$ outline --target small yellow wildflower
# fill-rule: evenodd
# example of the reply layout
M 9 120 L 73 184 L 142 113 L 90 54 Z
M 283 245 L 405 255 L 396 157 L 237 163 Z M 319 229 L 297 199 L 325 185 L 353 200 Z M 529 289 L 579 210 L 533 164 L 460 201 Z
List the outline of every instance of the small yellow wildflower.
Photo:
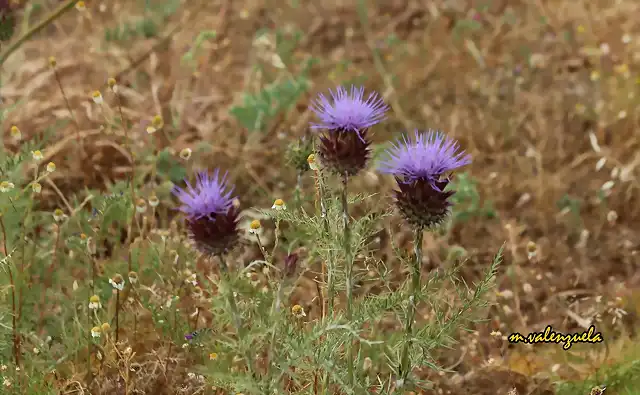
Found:
M 39 150 L 34 150 L 36 151 L 31 151 L 32 155 L 32 158 L 37 161 L 41 161 L 43 159 L 43 155 L 41 151 Z
M 109 323 L 106 322 L 101 325 L 101 329 L 103 333 L 106 333 L 110 331 L 111 327 Z
M 89 304 L 89 309 L 94 310 L 100 309 L 102 307 L 101 302 L 99 296 L 95 295 L 93 295 L 90 297 Z
M 155 195 L 151 195 L 148 199 L 149 205 L 154 208 L 158 206 L 160 202 L 157 196 Z
M 145 200 L 141 198 L 139 199 L 138 200 L 136 206 L 136 211 L 141 214 L 145 213 L 147 209 L 147 204 Z
M 75 6 L 75 8 L 79 11 L 85 11 L 86 9 L 86 5 L 84 1 L 78 1 Z
M 297 304 L 290 309 L 295 318 L 301 318 L 306 317 L 306 314 L 303 307 L 301 305 Z
M 160 129 L 164 126 L 164 122 L 162 116 L 160 115 L 156 115 L 152 120 L 151 124 L 156 130 Z
M 272 207 L 272 209 L 280 211 L 281 210 L 286 210 L 286 205 L 282 199 L 276 199 L 273 204 Z
M 32 189 L 33 192 L 37 194 L 41 192 L 42 188 L 42 186 L 41 184 L 37 182 L 33 182 L 31 185 Z
M 57 63 L 56 58 L 54 56 L 50 56 L 48 59 L 49 66 L 53 68 L 54 67 L 56 67 Z
M 315 171 L 319 170 L 319 165 L 315 154 L 310 154 L 307 159 L 310 169 Z
M 118 91 L 118 87 L 115 78 L 108 78 L 107 82 L 110 89 L 115 93 L 119 92 Z
M 54 219 L 56 222 L 60 222 L 63 221 L 66 216 L 63 211 L 59 208 L 58 208 L 54 210 L 53 215 Z
M 91 336 L 94 338 L 100 338 L 102 330 L 101 327 L 97 326 L 94 326 L 91 330 Z
M 256 219 L 251 222 L 250 225 L 249 233 L 251 234 L 255 234 L 259 233 L 260 229 L 261 229 L 261 225 L 260 221 Z
M 212 360 L 217 360 L 218 358 L 218 354 L 214 352 L 213 352 L 209 354 L 209 359 Z
M 189 160 L 192 154 L 192 150 L 189 148 L 185 148 L 181 150 L 179 154 L 180 158 L 184 160 Z
M 46 171 L 50 173 L 54 172 L 56 170 L 56 166 L 54 162 L 49 162 L 46 167 Z
M 99 105 L 103 103 L 103 98 L 100 91 L 96 90 L 97 91 L 93 91 L 91 95 L 94 102 L 94 103 L 99 104 Z
M 591 81 L 598 81 L 600 78 L 600 72 L 598 70 L 594 70 L 590 73 L 590 77 Z
M 585 28 L 583 25 L 578 25 L 576 29 L 577 32 L 580 33 L 584 33 L 586 29 Z
M 10 132 L 11 137 L 16 141 L 18 141 L 22 139 L 22 135 L 20 129 L 16 126 L 15 125 L 11 127 Z

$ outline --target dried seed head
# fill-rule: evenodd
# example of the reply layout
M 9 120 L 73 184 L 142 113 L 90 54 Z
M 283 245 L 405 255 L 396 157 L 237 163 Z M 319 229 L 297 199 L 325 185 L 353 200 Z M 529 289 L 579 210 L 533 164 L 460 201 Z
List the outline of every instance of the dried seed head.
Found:
M 97 247 L 95 241 L 96 240 L 92 237 L 88 237 L 86 243 L 88 255 L 95 255 L 97 251 Z
M 14 189 L 15 185 L 11 182 L 7 181 L 4 181 L 0 182 L 0 192 L 4 193 L 8 192 L 13 189 Z
M 37 182 L 33 182 L 31 185 L 32 189 L 33 192 L 37 194 L 41 192 L 42 188 L 41 184 Z
M 618 217 L 618 215 L 616 211 L 612 210 L 607 213 L 607 220 L 612 226 L 617 221 Z
M 57 64 L 56 58 L 54 56 L 50 56 L 48 59 L 49 66 L 53 68 L 55 68 Z
M 136 284 L 138 281 L 138 274 L 134 271 L 130 271 L 128 274 L 128 278 L 131 284 Z
M 189 160 L 192 154 L 192 150 L 189 148 L 185 148 L 181 150 L 179 154 L 180 158 L 184 160 Z
M 49 162 L 46 167 L 46 171 L 49 173 L 51 173 L 55 171 L 56 170 L 56 166 L 54 162 Z
M 292 305 L 291 311 L 294 316 L 294 317 L 299 318 L 307 317 L 303 307 L 301 305 L 297 304 L 293 306 Z
M 102 324 L 101 327 L 102 332 L 105 333 L 109 332 L 111 329 L 111 327 L 109 323 L 106 322 Z
M 362 368 L 363 372 L 367 372 L 371 370 L 372 366 L 372 359 L 369 357 L 365 357 L 363 361 L 363 365 Z
M 94 103 L 99 104 L 99 105 L 103 103 L 103 98 L 100 91 L 97 90 L 92 92 L 91 96 Z
M 16 127 L 15 125 L 10 128 L 10 133 L 11 137 L 14 141 L 18 141 L 22 139 L 22 134 L 20 130 L 17 126 Z
M 272 209 L 280 211 L 281 210 L 286 210 L 286 206 L 283 200 L 281 199 L 276 199 L 273 204 L 272 207 Z

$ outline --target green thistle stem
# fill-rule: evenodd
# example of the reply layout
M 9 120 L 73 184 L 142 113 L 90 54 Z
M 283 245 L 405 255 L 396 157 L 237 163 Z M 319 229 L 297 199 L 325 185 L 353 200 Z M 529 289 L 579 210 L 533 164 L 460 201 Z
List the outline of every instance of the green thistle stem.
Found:
M 222 255 L 219 256 L 221 264 L 221 274 L 224 281 L 224 291 L 226 292 L 227 300 L 232 317 L 233 322 L 239 339 L 242 335 L 241 333 L 242 327 L 242 322 L 240 313 L 236 303 L 235 298 L 231 284 L 231 277 L 229 269 Z M 256 377 L 254 368 L 253 367 L 253 359 L 249 350 L 244 354 L 247 361 L 247 367 L 252 377 Z
M 351 322 L 353 314 L 353 261 L 351 249 L 351 236 L 350 219 L 348 211 L 348 176 L 345 172 L 342 177 L 342 191 L 341 195 L 342 209 L 344 231 L 343 246 L 345 254 L 346 276 L 346 294 L 347 298 L 346 311 L 347 322 Z M 348 377 L 348 384 L 353 386 L 354 374 L 353 370 L 354 362 L 354 353 L 352 340 L 347 343 L 347 351 L 348 359 L 347 363 Z
M 422 249 L 423 233 L 423 229 L 419 228 L 414 231 L 414 250 L 415 256 L 411 266 L 411 285 L 409 303 L 405 324 L 405 340 L 401 356 L 399 371 L 399 377 L 405 382 L 411 370 L 409 352 L 411 340 L 413 333 L 413 323 L 415 319 L 417 302 L 421 288 L 421 265 L 423 253 Z

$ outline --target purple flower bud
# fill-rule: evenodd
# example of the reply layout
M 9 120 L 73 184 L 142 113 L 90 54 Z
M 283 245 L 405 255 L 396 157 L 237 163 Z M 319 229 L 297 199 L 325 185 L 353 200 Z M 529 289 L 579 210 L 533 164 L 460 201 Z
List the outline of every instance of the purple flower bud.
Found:
M 387 151 L 388 158 L 379 164 L 379 172 L 394 175 L 398 184 L 399 190 L 395 191 L 396 202 L 400 211 L 407 221 L 414 226 L 422 229 L 432 227 L 441 223 L 449 213 L 451 204 L 448 200 L 455 191 L 444 191 L 450 180 L 444 174 L 471 163 L 471 157 L 460 150 L 456 141 L 439 132 L 430 131 L 424 135 L 415 130 L 415 142 L 410 142 L 405 138 Z
M 233 204 L 233 187 L 229 188 L 226 181 L 227 174 L 221 177 L 217 168 L 211 178 L 207 172 L 202 172 L 197 175 L 197 181 L 195 187 L 188 182 L 186 190 L 176 186 L 173 191 L 182 204 L 179 209 L 187 216 L 186 221 L 191 238 L 195 241 L 196 245 L 202 252 L 213 255 L 218 255 L 226 252 L 235 246 L 239 238 L 238 227 L 239 211 Z
M 367 132 L 369 128 L 383 120 L 388 107 L 375 91 L 364 100 L 364 88 L 352 86 L 349 91 L 342 87 L 338 87 L 335 92 L 330 90 L 331 100 L 321 93 L 310 108 L 319 117 L 320 123 L 311 125 L 312 129 L 323 129 L 328 131 L 320 136 L 319 152 L 321 163 L 335 173 L 340 174 L 354 175 L 364 168 L 370 156 L 370 142 L 367 138 Z

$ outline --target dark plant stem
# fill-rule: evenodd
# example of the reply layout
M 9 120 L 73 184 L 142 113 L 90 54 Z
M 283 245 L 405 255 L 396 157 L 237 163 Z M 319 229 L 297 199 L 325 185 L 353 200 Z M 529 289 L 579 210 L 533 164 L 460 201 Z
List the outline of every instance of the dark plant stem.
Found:
M 413 335 L 413 323 L 415 319 L 416 309 L 421 288 L 421 273 L 422 251 L 423 229 L 419 228 L 414 230 L 414 252 L 415 256 L 411 266 L 411 284 L 408 310 L 405 323 L 405 340 L 401 356 L 399 371 L 399 377 L 405 382 L 411 370 L 409 353 L 410 349 L 411 338 Z
M 353 314 L 353 262 L 351 248 L 351 236 L 350 219 L 348 209 L 348 176 L 345 172 L 342 177 L 342 190 L 341 197 L 342 207 L 343 225 L 344 229 L 343 246 L 345 254 L 346 278 L 346 319 L 351 322 Z M 350 339 L 347 345 L 347 352 L 348 358 L 347 362 L 348 380 L 348 384 L 352 386 L 354 378 L 354 356 L 353 343 Z

